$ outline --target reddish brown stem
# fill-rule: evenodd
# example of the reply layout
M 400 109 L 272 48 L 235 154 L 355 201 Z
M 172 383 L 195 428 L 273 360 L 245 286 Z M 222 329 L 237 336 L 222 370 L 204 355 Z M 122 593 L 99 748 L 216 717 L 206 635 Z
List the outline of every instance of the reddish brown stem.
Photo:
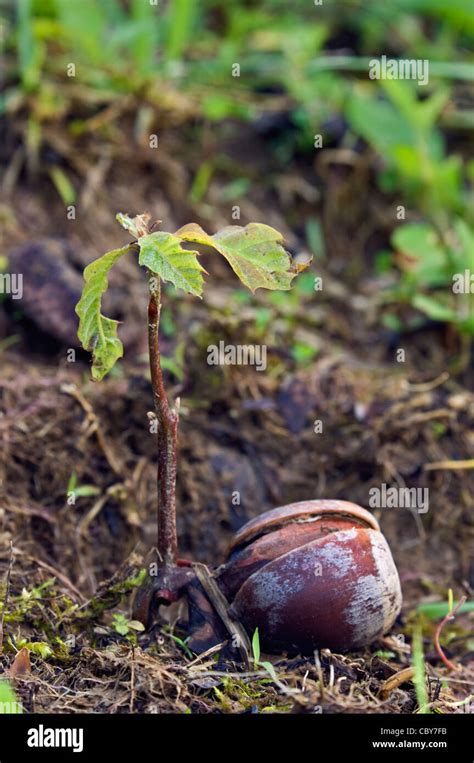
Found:
M 438 625 L 435 633 L 434 642 L 436 650 L 441 659 L 448 668 L 453 671 L 457 670 L 456 665 L 447 658 L 440 644 L 440 639 L 441 633 L 445 625 L 450 621 L 454 620 L 457 613 L 466 601 L 466 596 L 463 596 L 456 605 L 444 618 Z
M 170 408 L 164 385 L 160 361 L 159 330 L 161 303 L 161 289 L 160 278 L 149 272 L 149 288 L 150 294 L 148 310 L 148 332 L 150 365 L 155 413 L 157 420 L 158 465 L 157 483 L 158 491 L 158 536 L 157 547 L 164 570 L 169 570 L 176 565 L 177 559 L 176 511 L 175 496 L 177 457 L 178 401 L 174 410 Z

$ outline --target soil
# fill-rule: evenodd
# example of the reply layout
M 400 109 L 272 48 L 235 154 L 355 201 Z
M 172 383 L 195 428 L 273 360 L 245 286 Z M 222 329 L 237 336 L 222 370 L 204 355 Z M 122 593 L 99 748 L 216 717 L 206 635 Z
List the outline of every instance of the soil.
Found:
M 178 486 L 178 530 L 182 556 L 213 565 L 221 562 L 232 533 L 249 518 L 275 506 L 310 498 L 342 498 L 367 506 L 370 487 L 384 483 L 430 489 L 430 510 L 425 514 L 399 509 L 374 510 L 395 556 L 404 594 L 403 610 L 390 634 L 364 650 L 342 656 L 323 649 L 312 657 L 271 656 L 279 681 L 260 667 L 246 672 L 234 665 L 216 668 L 215 654 L 197 658 L 187 650 L 184 608 L 171 608 L 150 633 L 120 634 L 114 626 L 116 612 L 130 616 L 131 600 L 147 552 L 155 543 L 156 454 L 146 415 L 152 404 L 144 341 L 145 286 L 138 268 L 126 260 L 117 268 L 109 303 L 110 314 L 122 319 L 126 356 L 118 371 L 99 385 L 88 380 L 88 358 L 76 347 L 74 306 L 82 267 L 94 257 L 127 241 L 113 219 L 119 210 L 132 214 L 148 210 L 170 231 L 191 220 L 213 229 L 229 223 L 229 203 L 222 202 L 222 190 L 237 164 L 242 172 L 242 133 L 245 129 L 246 162 L 258 173 L 252 158 L 261 157 L 261 129 L 230 123 L 219 134 L 200 132 L 204 150 L 226 156 L 226 168 L 216 172 L 204 204 L 185 200 L 196 166 L 196 146 L 178 143 L 174 127 L 164 128 L 159 158 L 133 141 L 127 105 L 114 126 L 122 132 L 106 142 L 97 135 L 64 146 L 51 127 L 37 170 L 18 172 L 2 196 L 0 212 L 7 232 L 1 249 L 25 274 L 25 300 L 1 302 L 0 483 L 1 662 L 27 712 L 323 712 L 412 713 L 418 708 L 413 680 L 385 682 L 410 664 L 413 627 L 422 620 L 431 708 L 444 713 L 462 712 L 474 682 L 472 614 L 460 614 L 444 631 L 443 648 L 459 670 L 449 672 L 433 646 L 436 623 L 416 613 L 420 604 L 473 594 L 474 581 L 473 471 L 428 465 L 474 457 L 474 403 L 472 366 L 457 367 L 460 340 L 442 325 L 424 323 L 401 334 L 384 328 L 371 258 L 391 233 L 382 198 L 374 186 L 370 154 L 361 151 L 354 170 L 341 172 L 335 148 L 334 164 L 302 168 L 298 155 L 288 166 L 275 165 L 241 200 L 241 223 L 261 219 L 283 231 L 293 252 L 305 251 L 304 222 L 316 216 L 322 221 L 329 255 L 313 263 L 311 272 L 324 278 L 325 290 L 273 301 L 263 292 L 242 305 L 235 280 L 228 268 L 205 253 L 203 263 L 212 276 L 203 302 L 165 290 L 164 356 L 182 358 L 181 374 L 167 373 L 170 396 L 181 396 Z M 206 362 L 206 347 L 221 340 L 242 344 L 263 341 L 268 344 L 268 371 L 262 374 L 247 366 L 209 367 Z M 76 220 L 70 220 L 44 169 L 60 160 L 72 169 L 79 190 Z M 314 357 L 301 365 L 290 352 L 296 339 L 314 346 Z M 74 473 L 79 486 L 93 486 L 93 492 L 68 503 L 67 488 Z M 30 644 L 31 671 L 15 670 L 17 649 Z M 9 151 L 22 144 L 21 119 L 8 132 Z M 324 435 L 315 434 L 314 421 L 324 421 Z M 405 363 L 395 360 L 400 346 L 405 350 Z M 400 307 L 409 325 L 411 310 Z M 348 212 L 340 224 L 340 204 Z M 6 150 L 2 162 L 11 168 Z

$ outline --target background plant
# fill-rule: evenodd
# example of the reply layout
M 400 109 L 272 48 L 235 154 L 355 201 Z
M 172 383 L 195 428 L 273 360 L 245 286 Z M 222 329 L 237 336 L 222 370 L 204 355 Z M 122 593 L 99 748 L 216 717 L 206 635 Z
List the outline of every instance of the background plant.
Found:
M 28 113 L 24 137 L 31 166 L 37 164 L 51 119 L 64 119 L 72 140 L 97 129 L 89 115 L 113 105 L 116 114 L 133 106 L 136 135 L 147 134 L 156 108 L 180 123 L 197 116 L 204 124 L 236 119 L 264 126 L 276 124 L 271 144 L 276 159 L 282 166 L 295 156 L 314 157 L 314 133 L 322 133 L 325 146 L 336 144 L 358 153 L 361 139 L 372 151 L 376 184 L 387 199 L 406 206 L 408 220 L 433 227 L 442 240 L 443 254 L 449 269 L 452 248 L 465 251 L 451 241 L 459 237 L 459 217 L 464 220 L 465 237 L 472 241 L 474 226 L 473 182 L 474 165 L 467 149 L 474 126 L 472 99 L 474 25 L 469 1 L 457 0 L 447 6 L 437 0 L 394 0 L 387 9 L 373 0 L 346 2 L 343 22 L 335 4 L 325 4 L 316 10 L 308 3 L 290 8 L 282 0 L 254 4 L 237 0 L 228 2 L 177 0 L 159 9 L 138 0 L 126 4 L 117 0 L 19 0 L 15 11 L 5 9 L 8 61 L 3 111 L 12 116 L 22 110 Z M 389 249 L 380 253 L 395 278 L 401 275 L 400 289 L 391 293 L 424 313 L 453 324 L 466 334 L 472 331 L 465 301 L 453 310 L 429 307 L 426 298 L 445 303 L 450 302 L 449 285 L 437 283 L 435 296 L 432 285 L 420 278 L 408 284 L 398 256 L 397 237 L 392 237 Z M 423 91 L 410 81 L 370 81 L 367 76 L 369 60 L 382 54 L 395 57 L 427 58 L 430 62 L 430 82 Z M 203 158 L 188 193 L 193 204 L 202 201 L 214 174 L 226 166 L 222 155 Z M 56 162 L 47 172 L 65 204 L 74 202 L 76 188 L 66 165 Z M 241 175 L 228 182 L 229 198 L 241 199 L 256 180 Z M 310 247 L 322 256 L 322 242 L 310 234 L 318 224 L 314 218 L 305 230 Z M 71 84 L 79 85 L 85 113 L 74 113 L 79 90 Z M 238 61 L 242 76 L 233 78 L 229 92 L 230 70 Z M 77 65 L 74 81 L 65 75 L 71 60 Z M 427 246 L 424 257 L 437 259 L 436 247 Z M 352 37 L 357 41 L 357 50 L 352 52 Z M 106 122 L 102 129 L 107 133 L 112 127 Z

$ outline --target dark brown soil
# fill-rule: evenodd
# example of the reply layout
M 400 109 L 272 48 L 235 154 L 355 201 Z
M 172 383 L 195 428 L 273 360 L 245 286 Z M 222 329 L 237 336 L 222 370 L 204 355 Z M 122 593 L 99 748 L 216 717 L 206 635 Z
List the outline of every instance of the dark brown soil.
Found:
M 459 340 L 441 327 L 429 324 L 399 336 L 382 328 L 377 282 L 369 274 L 370 240 L 388 235 L 380 216 L 381 201 L 371 186 L 369 159 L 353 178 L 317 175 L 325 190 L 322 199 L 303 199 L 296 165 L 257 187 L 241 203 L 243 224 L 255 217 L 282 229 L 294 250 L 302 250 L 301 228 L 308 215 L 321 215 L 333 256 L 312 266 L 326 280 L 324 292 L 276 302 L 263 293 L 243 306 L 235 298 L 236 282 L 226 268 L 205 257 L 205 266 L 216 278 L 203 303 L 166 292 L 169 330 L 164 335 L 164 355 L 184 357 L 182 378 L 168 374 L 170 394 L 181 395 L 178 527 L 182 555 L 211 564 L 221 562 L 231 534 L 247 519 L 274 506 L 309 498 L 344 498 L 367 506 L 370 487 L 384 483 L 430 488 L 430 511 L 424 515 L 399 509 L 376 511 L 398 565 L 404 594 L 404 609 L 391 634 L 362 652 L 338 656 L 324 649 L 314 658 L 273 657 L 279 682 L 263 670 L 217 672 L 213 655 L 198 660 L 185 652 L 184 611 L 167 612 L 169 623 L 130 642 L 113 628 L 112 613 L 130 613 L 131 594 L 146 552 L 155 543 L 155 452 L 147 421 L 151 392 L 143 342 L 144 287 L 133 263 L 124 264 L 115 282 L 109 309 L 124 319 L 125 360 L 116 374 L 99 385 L 88 381 L 88 359 L 78 351 L 72 363 L 67 351 L 75 348 L 73 300 L 82 264 L 127 240 L 114 223 L 115 211 L 150 212 L 170 230 L 193 219 L 214 229 L 228 222 L 228 208 L 219 203 L 220 175 L 211 186 L 212 222 L 206 221 L 207 210 L 182 201 L 194 167 L 184 146 L 161 155 L 183 157 L 154 166 L 141 148 L 106 161 L 100 182 L 90 177 L 96 154 L 77 150 L 69 161 L 77 172 L 80 189 L 77 220 L 67 221 L 63 205 L 44 177 L 20 177 L 0 208 L 8 230 L 2 251 L 20 259 L 26 274 L 41 261 L 50 277 L 37 304 L 33 288 L 18 311 L 15 302 L 4 303 L 0 316 L 1 366 L 0 393 L 0 568 L 4 606 L 2 667 L 8 672 L 20 645 L 43 641 L 51 652 L 31 651 L 32 673 L 13 682 L 26 710 L 56 712 L 241 712 L 255 708 L 267 712 L 414 712 L 418 705 L 411 680 L 385 692 L 381 683 L 411 663 L 411 638 L 419 604 L 472 594 L 474 583 L 473 470 L 427 469 L 430 464 L 474 457 L 474 402 L 472 368 L 456 369 Z M 460 670 L 450 674 L 433 649 L 435 623 L 422 618 L 431 707 L 444 713 L 461 712 L 473 686 L 472 614 L 459 616 L 443 632 L 444 649 Z M 213 368 L 206 364 L 206 346 L 221 339 L 242 343 L 263 341 L 268 344 L 269 368 L 265 375 L 244 367 Z M 289 349 L 296 338 L 313 344 L 317 355 L 305 365 L 296 363 Z M 73 472 L 79 485 L 94 486 L 94 493 L 68 505 L 66 489 Z M 334 214 L 347 182 L 352 184 L 346 225 L 336 224 Z M 314 420 L 324 420 L 324 435 L 314 434 Z M 406 349 L 406 363 L 395 362 L 398 347 Z M 264 329 L 258 326 L 263 309 L 271 309 Z M 354 255 L 348 266 L 342 255 L 350 247 Z M 241 493 L 241 505 L 233 506 L 232 492 Z

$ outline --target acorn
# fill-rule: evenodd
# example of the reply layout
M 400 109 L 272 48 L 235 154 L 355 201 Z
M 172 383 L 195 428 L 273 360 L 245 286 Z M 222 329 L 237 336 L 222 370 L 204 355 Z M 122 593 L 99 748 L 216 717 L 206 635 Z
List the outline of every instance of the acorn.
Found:
M 270 653 L 290 652 L 311 653 L 314 649 L 328 648 L 334 651 L 348 651 L 368 645 L 390 629 L 401 609 L 402 598 L 398 573 L 389 547 L 376 519 L 369 511 L 351 502 L 339 500 L 311 500 L 288 505 L 266 512 L 245 524 L 233 537 L 226 563 L 216 572 L 216 581 L 230 605 L 229 615 L 240 622 L 250 636 L 258 629 L 262 649 Z

